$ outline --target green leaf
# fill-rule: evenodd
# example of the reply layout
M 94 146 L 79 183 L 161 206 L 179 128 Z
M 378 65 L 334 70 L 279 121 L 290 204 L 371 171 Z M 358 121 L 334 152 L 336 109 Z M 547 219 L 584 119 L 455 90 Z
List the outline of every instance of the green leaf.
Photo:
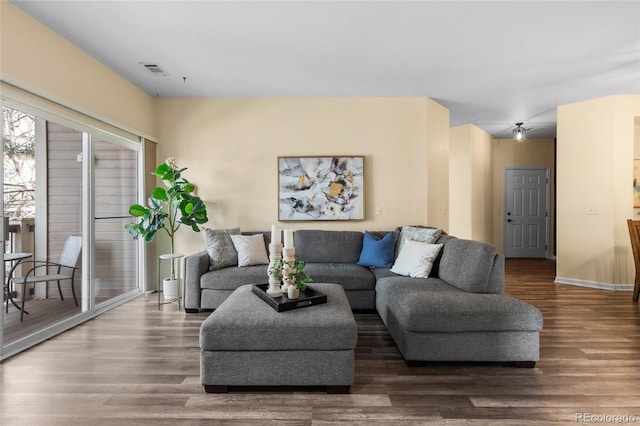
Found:
M 160 176 L 161 176 L 166 173 L 172 171 L 171 167 L 165 163 L 161 163 L 156 169 L 154 174 Z
M 152 197 L 156 199 L 161 201 L 168 202 L 169 200 L 167 195 L 167 191 L 163 188 L 161 187 L 157 187 L 153 190 L 152 195 Z
M 130 206 L 129 210 L 129 214 L 130 214 L 135 217 L 139 217 L 145 215 L 148 211 L 148 209 L 138 204 L 135 204 Z
M 189 193 L 192 193 L 195 189 L 195 185 L 192 184 L 188 182 L 186 182 L 183 188 L 183 190 Z
M 194 206 L 191 202 L 188 202 L 184 207 L 183 211 L 188 215 L 189 215 L 193 212 Z

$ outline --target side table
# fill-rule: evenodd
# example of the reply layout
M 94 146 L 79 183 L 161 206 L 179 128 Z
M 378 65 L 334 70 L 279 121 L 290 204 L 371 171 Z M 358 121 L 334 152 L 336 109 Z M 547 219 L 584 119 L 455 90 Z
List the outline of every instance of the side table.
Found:
M 178 253 L 171 254 L 164 254 L 159 256 L 158 269 L 158 274 L 157 276 L 159 281 L 158 296 L 158 310 L 162 304 L 167 304 L 172 303 L 177 300 L 178 304 L 178 309 L 181 310 L 181 300 L 183 292 L 181 287 L 183 281 L 181 277 L 181 261 L 180 259 L 184 257 L 184 254 Z M 162 282 L 160 277 L 161 277 L 160 267 L 163 260 L 168 260 L 174 264 L 177 259 L 176 275 L 177 283 L 177 299 L 173 301 L 165 302 L 162 303 L 160 300 L 160 293 L 163 292 L 160 286 Z

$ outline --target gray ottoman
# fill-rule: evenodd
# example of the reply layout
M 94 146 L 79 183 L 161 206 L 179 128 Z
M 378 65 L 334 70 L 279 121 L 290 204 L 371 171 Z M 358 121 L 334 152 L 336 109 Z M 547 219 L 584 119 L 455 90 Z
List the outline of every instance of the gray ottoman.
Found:
M 309 286 L 327 295 L 327 303 L 278 313 L 252 292 L 251 284 L 239 287 L 202 323 L 200 330 L 201 364 L 201 381 L 207 392 L 227 392 L 229 386 L 326 386 L 328 393 L 348 393 L 354 378 L 354 350 L 357 339 L 356 324 L 343 288 L 337 284 L 324 284 L 314 283 Z

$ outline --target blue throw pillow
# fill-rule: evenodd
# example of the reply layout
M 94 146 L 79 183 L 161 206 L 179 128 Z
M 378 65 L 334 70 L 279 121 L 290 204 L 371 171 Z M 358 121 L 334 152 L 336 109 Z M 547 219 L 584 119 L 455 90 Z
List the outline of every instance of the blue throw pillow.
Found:
M 359 265 L 368 267 L 391 268 L 394 264 L 395 232 L 390 232 L 380 239 L 368 232 L 365 232 L 363 242 L 363 246 L 358 263 Z

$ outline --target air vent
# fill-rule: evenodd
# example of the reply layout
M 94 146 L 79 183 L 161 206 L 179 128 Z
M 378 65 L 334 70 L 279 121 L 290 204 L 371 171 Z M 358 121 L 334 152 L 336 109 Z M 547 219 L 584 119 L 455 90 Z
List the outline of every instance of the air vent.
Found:
M 167 76 L 168 74 L 161 66 L 155 63 L 151 63 L 141 62 L 142 65 L 153 74 L 158 75 Z

